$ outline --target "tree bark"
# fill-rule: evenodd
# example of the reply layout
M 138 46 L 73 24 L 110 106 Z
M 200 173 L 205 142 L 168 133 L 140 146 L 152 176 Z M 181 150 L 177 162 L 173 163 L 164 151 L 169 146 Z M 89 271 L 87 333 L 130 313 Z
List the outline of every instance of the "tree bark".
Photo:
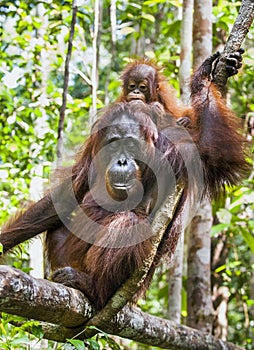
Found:
M 210 251 L 211 243 L 210 233 L 212 224 L 212 214 L 210 201 L 204 199 L 201 204 L 187 231 L 188 260 L 187 293 L 187 325 L 211 334 L 213 321 L 213 309 L 211 297 Z M 203 1 L 194 0 L 194 18 L 193 41 L 194 67 L 199 66 L 204 59 L 210 55 L 212 51 L 212 0 L 201 0 Z
M 93 311 L 92 307 L 82 293 L 78 291 L 63 285 L 39 279 L 35 279 L 20 271 L 6 266 L 0 266 L 0 311 L 12 314 L 16 314 L 21 316 L 35 319 L 46 322 L 41 324 L 44 334 L 44 338 L 64 342 L 68 338 L 84 339 L 84 333 L 80 333 L 87 327 L 83 324 L 93 315 Z M 210 335 L 206 335 L 196 330 L 186 327 L 177 325 L 176 323 L 153 316 L 144 313 L 135 307 L 126 306 L 111 320 L 103 326 L 102 330 L 108 333 L 140 342 L 153 346 L 157 346 L 165 349 L 180 350 L 243 350 L 243 348 L 230 343 L 223 342 Z M 28 327 L 25 331 L 31 331 Z M 59 324 L 49 324 L 52 322 Z
M 211 243 L 210 238 L 210 233 L 212 225 L 212 221 L 211 202 L 204 200 L 201 205 L 188 230 L 187 236 L 188 244 L 188 268 L 187 291 L 187 308 L 188 312 L 187 325 L 205 332 L 210 333 L 212 332 L 213 317 L 213 308 L 211 296 L 210 256 Z
M 221 91 L 224 92 L 227 81 L 226 66 L 225 64 L 228 54 L 232 53 L 238 50 L 241 46 L 246 36 L 253 21 L 254 17 L 254 0 L 242 0 L 242 4 L 240 8 L 239 13 L 234 24 L 219 61 L 217 65 L 214 77 L 214 81 Z
M 199 67 L 206 57 L 207 58 L 211 54 L 212 50 L 212 0 L 194 0 L 193 28 L 193 64 L 194 68 Z
M 250 299 L 253 300 L 254 300 L 254 271 L 252 270 L 250 278 Z M 251 305 L 249 309 L 250 319 L 253 320 L 254 320 L 254 305 Z M 251 262 L 253 267 L 254 265 L 254 255 L 252 254 L 250 264 Z M 250 336 L 254 344 L 254 332 L 252 332 Z
M 117 23 L 116 4 L 116 0 L 111 0 L 110 3 L 110 14 L 111 32 L 111 49 L 112 61 L 114 64 L 116 57 L 116 48 L 117 40 L 116 35 L 117 27 Z
M 226 264 L 228 254 L 227 239 L 226 234 L 221 233 L 216 236 L 212 238 L 211 260 L 212 280 L 212 298 L 215 316 L 213 326 L 213 334 L 217 337 L 221 339 L 226 341 L 228 336 L 228 321 L 227 316 L 229 295 L 230 295 L 228 286 L 224 286 L 223 283 L 222 272 L 216 272 L 216 269 Z
M 169 268 L 168 275 L 169 275 L 168 280 L 169 289 L 168 292 L 168 307 L 167 318 L 175 322 L 180 324 L 181 322 L 182 295 L 182 281 L 183 261 L 184 239 L 184 232 L 182 232 L 180 239 L 179 239 L 173 263 L 173 267 Z
M 76 327 L 85 323 L 92 315 L 92 308 L 82 293 L 77 290 L 65 287 L 65 286 L 42 279 L 36 279 L 19 270 L 3 265 L 0 268 L 0 311 L 25 317 L 58 324 L 68 327 Z
M 181 98 L 182 102 L 187 105 L 190 97 L 190 88 L 189 88 L 191 69 L 192 41 L 192 36 L 193 0 L 183 0 L 181 34 L 181 44 L 180 65 L 179 74 Z M 168 311 L 167 315 L 169 319 L 178 323 L 181 321 L 182 293 L 182 281 L 183 261 L 184 239 L 184 230 L 183 230 L 177 246 L 172 268 L 169 269 L 168 278 L 169 289 L 168 296 Z
M 179 73 L 180 89 L 180 93 L 182 102 L 187 105 L 189 103 L 190 93 L 190 82 L 192 55 L 192 39 L 193 17 L 193 0 L 183 0 L 182 18 L 181 31 L 181 43 L 180 64 Z

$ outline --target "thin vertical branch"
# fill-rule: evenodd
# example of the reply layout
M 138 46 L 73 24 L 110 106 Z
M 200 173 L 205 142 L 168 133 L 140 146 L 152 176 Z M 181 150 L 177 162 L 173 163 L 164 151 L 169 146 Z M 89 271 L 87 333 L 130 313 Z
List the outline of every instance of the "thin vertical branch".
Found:
M 98 90 L 99 72 L 100 52 L 101 40 L 101 33 L 103 18 L 103 1 L 99 1 L 98 19 L 97 39 L 97 43 L 96 60 L 96 76 L 97 88 Z
M 90 110 L 90 125 L 94 124 L 97 108 L 97 90 L 98 84 L 97 69 L 98 69 L 97 65 L 98 57 L 97 53 L 98 47 L 98 42 L 99 22 L 99 0 L 95 0 L 94 5 L 94 22 L 93 41 L 92 45 L 93 49 L 93 54 L 92 75 L 92 106 Z
M 193 17 L 193 0 L 183 0 L 182 11 L 181 37 L 181 43 L 180 64 L 179 75 L 180 85 L 181 99 L 184 104 L 186 104 L 189 102 L 190 92 L 190 81 L 192 58 L 192 39 Z
M 110 72 L 115 70 L 116 60 L 116 39 L 117 41 L 116 34 L 117 26 L 116 5 L 116 0 L 110 0 L 110 14 L 111 34 L 111 60 L 108 69 L 108 73 L 106 77 L 105 88 L 105 93 L 104 102 L 106 106 L 110 103 L 109 96 L 109 90 L 108 90 L 110 79 Z
M 110 13 L 111 31 L 111 36 L 112 54 L 112 62 L 116 61 L 115 60 L 116 46 L 116 26 L 117 22 L 116 11 L 116 0 L 111 0 L 110 9 Z
M 57 148 L 57 161 L 58 165 L 60 165 L 62 160 L 63 154 L 63 135 L 64 123 L 67 100 L 67 96 L 69 79 L 69 67 L 71 56 L 73 43 L 74 31 L 75 31 L 76 17 L 78 8 L 76 5 L 76 0 L 73 0 L 72 9 L 72 18 L 68 43 L 68 48 L 65 63 L 64 77 L 64 81 L 62 97 L 62 104 L 60 108 L 60 115 L 58 127 Z

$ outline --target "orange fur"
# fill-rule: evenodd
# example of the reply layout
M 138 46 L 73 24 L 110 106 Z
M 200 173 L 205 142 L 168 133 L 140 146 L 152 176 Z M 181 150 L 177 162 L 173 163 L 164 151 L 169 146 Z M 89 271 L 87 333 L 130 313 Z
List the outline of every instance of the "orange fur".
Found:
M 64 170 L 59 185 L 24 212 L 15 217 L 4 226 L 0 238 L 5 251 L 47 229 L 47 256 L 52 269 L 54 281 L 62 283 L 81 290 L 98 308 L 102 308 L 117 289 L 140 266 L 151 250 L 151 230 L 150 223 L 152 211 L 158 208 L 176 181 L 181 180 L 185 185 L 185 189 L 172 220 L 162 240 L 152 267 L 138 294 L 142 294 L 147 289 L 156 265 L 164 254 L 173 255 L 182 229 L 182 223 L 184 219 L 184 206 L 188 194 L 200 187 L 196 174 L 197 162 L 194 150 L 198 149 L 202 171 L 199 175 L 205 186 L 201 190 L 203 195 L 208 194 L 212 196 L 222 192 L 225 184 L 235 185 L 248 169 L 244 151 L 244 139 L 239 131 L 237 119 L 231 110 L 226 105 L 214 83 L 210 81 L 213 57 L 205 61 L 195 73 L 191 81 L 192 106 L 183 112 L 169 91 L 165 79 L 161 74 L 159 68 L 150 63 L 145 62 L 157 75 L 157 80 L 152 80 L 151 91 L 152 98 L 151 103 L 135 102 L 126 102 L 124 93 L 120 101 L 102 112 L 101 116 L 92 129 L 91 135 L 83 147 L 77 158 L 70 175 Z M 107 177 L 108 161 L 98 155 L 110 137 L 114 140 L 114 126 L 121 123 L 122 117 L 129 123 L 122 137 L 131 137 L 140 142 L 137 147 L 140 147 L 143 158 L 140 162 L 134 157 L 137 181 L 143 185 L 143 198 L 132 208 L 132 199 L 140 189 L 136 186 L 130 194 L 130 201 L 122 204 L 121 201 L 112 201 L 101 184 L 105 181 L 111 181 Z M 176 125 L 175 119 L 186 113 L 192 116 L 193 125 L 189 131 L 191 138 L 186 137 L 186 130 Z M 127 67 L 123 74 L 123 79 L 127 78 L 134 65 L 141 66 L 140 61 Z M 166 114 L 153 107 L 155 101 L 164 104 Z M 81 216 L 76 213 L 77 203 L 83 211 Z M 157 192 L 159 185 L 163 190 L 160 199 Z M 67 228 L 61 220 L 63 216 L 69 224 Z M 72 190 L 76 197 L 76 203 L 71 200 Z M 193 173 L 188 172 L 188 165 L 192 165 Z M 172 169 L 173 177 L 169 174 L 168 169 Z M 99 202 L 94 198 L 94 194 L 98 196 Z M 111 159 L 117 156 L 112 152 Z M 56 211 L 56 204 L 61 213 Z M 128 246 L 128 239 L 133 243 Z M 137 238 L 137 242 L 130 239 Z

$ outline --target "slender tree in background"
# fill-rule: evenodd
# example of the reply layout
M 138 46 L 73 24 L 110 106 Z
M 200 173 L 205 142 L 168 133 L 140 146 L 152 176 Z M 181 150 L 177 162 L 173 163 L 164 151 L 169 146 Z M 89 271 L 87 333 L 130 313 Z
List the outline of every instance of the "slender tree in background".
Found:
M 45 121 L 47 120 L 47 116 L 45 108 L 45 104 L 48 104 L 49 98 L 47 91 L 47 83 L 49 78 L 50 64 L 49 56 L 47 50 L 42 50 L 40 53 L 40 59 L 41 63 L 40 70 L 37 72 L 38 78 L 40 74 L 40 79 L 37 80 L 38 87 L 41 91 L 40 92 L 40 98 L 38 102 L 41 110 L 41 117 L 35 120 L 34 127 L 42 138 L 47 129 Z M 30 274 L 35 277 L 39 278 L 43 278 L 44 274 L 43 249 L 43 239 L 32 240 L 29 246 L 29 258 L 30 256 L 29 266 L 31 270 Z M 41 163 L 37 165 L 34 171 L 34 175 L 31 181 L 30 186 L 31 200 L 36 201 L 40 199 L 44 191 L 43 176 L 43 164 Z M 36 4 L 36 15 L 40 18 L 42 18 L 42 23 L 41 27 L 37 29 L 36 34 L 35 33 L 37 41 L 43 40 L 44 35 L 46 35 L 47 29 L 49 25 L 48 15 L 44 6 L 42 3 Z
M 192 42 L 192 34 L 193 12 L 193 0 L 184 0 L 182 8 L 181 37 L 181 44 L 180 65 L 179 74 L 181 98 L 182 102 L 187 105 L 190 97 L 190 93 L 189 86 L 191 71 Z M 178 243 L 172 268 L 169 271 L 169 281 L 168 304 L 168 318 L 178 323 L 181 321 L 182 283 L 183 262 L 184 240 L 184 232 L 182 232 L 181 238 Z
M 187 105 L 189 103 L 190 93 L 190 81 L 192 61 L 192 46 L 193 38 L 192 40 L 193 18 L 193 0 L 183 0 L 182 11 L 181 34 L 181 42 L 180 65 L 179 71 L 180 89 L 180 93 L 182 102 Z
M 112 56 L 112 60 L 113 62 L 115 61 L 116 51 L 116 36 L 117 24 L 116 7 L 116 0 L 111 0 L 110 5 L 110 14 L 111 32 L 111 48 L 112 48 L 111 52 Z
M 222 232 L 212 239 L 211 261 L 212 277 L 212 299 L 214 307 L 214 311 L 213 334 L 220 339 L 227 340 L 228 334 L 228 320 L 227 316 L 229 295 L 230 294 L 228 286 L 223 284 L 223 279 L 221 274 L 214 272 L 219 268 L 224 265 L 225 267 L 228 254 L 228 250 L 227 237 L 225 232 Z
M 187 310 L 188 314 L 187 321 L 187 326 L 211 333 L 213 320 L 213 309 L 211 297 L 210 257 L 211 241 L 210 237 L 212 224 L 212 213 L 210 200 L 206 199 L 202 201 L 200 208 L 193 219 L 187 231 L 188 268 L 187 285 Z M 193 64 L 195 68 L 200 65 L 202 61 L 210 55 L 212 51 L 212 0 L 194 0 L 193 46 Z
M 72 18 L 69 37 L 68 44 L 68 48 L 65 63 L 64 77 L 64 81 L 62 99 L 62 104 L 60 110 L 60 115 L 58 127 L 57 148 L 57 161 L 58 165 L 61 165 L 61 163 L 63 155 L 63 134 L 65 115 L 67 101 L 67 97 L 69 78 L 69 67 L 71 58 L 73 41 L 74 33 L 75 29 L 76 17 L 78 8 L 76 5 L 76 0 L 73 0 L 72 7 Z
M 254 271 L 252 271 L 250 281 L 250 297 L 253 301 L 254 299 Z M 250 318 L 253 322 L 254 318 L 254 305 L 253 303 L 250 307 Z M 254 253 L 251 257 L 251 261 L 253 267 L 254 265 Z M 252 332 L 251 335 L 252 342 L 254 343 L 254 332 Z M 252 172 L 253 176 L 254 176 L 254 171 Z
M 202 63 L 204 59 L 208 57 L 212 52 L 212 0 L 194 0 L 194 8 L 193 19 L 194 17 L 193 26 L 193 63 L 194 69 Z
M 89 123 L 91 126 L 94 122 L 96 118 L 97 104 L 97 99 L 98 77 L 98 44 L 99 26 L 100 8 L 99 4 L 100 4 L 99 0 L 95 0 L 94 5 L 94 18 L 93 35 L 93 39 L 92 43 L 93 51 L 92 73 L 91 82 L 92 80 L 92 105 L 90 109 Z
M 108 72 L 114 71 L 114 70 L 116 66 L 117 59 L 116 54 L 116 48 L 117 40 L 116 36 L 117 28 L 117 23 L 116 4 L 116 0 L 111 0 L 110 3 L 110 19 L 111 35 L 110 39 L 111 53 L 111 58 L 109 66 Z M 105 105 L 109 105 L 108 104 L 113 101 L 110 101 L 109 92 L 110 75 L 109 73 L 106 75 L 106 79 L 104 87 L 104 92 L 105 96 L 104 101 Z

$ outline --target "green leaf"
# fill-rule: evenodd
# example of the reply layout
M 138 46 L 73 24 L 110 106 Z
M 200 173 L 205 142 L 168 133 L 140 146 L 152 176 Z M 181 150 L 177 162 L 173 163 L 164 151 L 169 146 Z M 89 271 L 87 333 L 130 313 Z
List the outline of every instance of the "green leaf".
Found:
M 162 3 L 165 3 L 169 1 L 166 0 L 148 0 L 144 2 L 144 5 L 154 5 Z M 178 0 L 171 0 L 170 2 L 173 6 L 180 7 L 182 4 L 182 2 Z
M 130 34 L 136 31 L 135 30 L 135 29 L 131 27 L 126 27 L 121 29 L 121 34 L 126 35 Z
M 145 19 L 153 23 L 155 22 L 155 17 L 149 14 L 147 14 L 143 13 L 141 17 L 144 19 Z
M 248 223 L 249 227 L 253 230 L 254 230 L 254 220 L 249 220 Z
M 213 226 L 211 231 L 211 235 L 214 236 L 218 233 L 219 233 L 224 230 L 227 229 L 229 229 L 227 228 L 231 225 L 227 224 L 218 224 Z
M 226 265 L 224 265 L 226 264 L 222 265 L 215 270 L 216 273 L 218 273 L 226 269 Z
M 254 255 L 254 238 L 252 234 L 247 230 L 242 227 L 240 229 L 243 237 L 245 241 L 251 250 Z
M 68 339 L 66 340 L 76 348 L 74 349 L 80 350 L 84 350 L 84 342 L 80 340 L 72 339 Z
M 230 224 L 232 218 L 232 214 L 226 209 L 222 208 L 224 209 L 221 208 L 217 213 L 218 218 L 221 223 L 224 224 Z
M 250 307 L 254 305 L 254 300 L 250 299 L 247 300 L 247 305 Z
M 97 341 L 92 339 L 88 339 L 87 341 L 90 345 L 91 349 L 96 350 L 100 350 L 100 346 L 98 342 Z M 81 349 L 84 350 L 84 348 Z
M 110 346 L 111 349 L 114 350 L 121 350 L 121 347 L 117 344 L 115 340 L 109 337 L 106 337 L 104 338 L 107 345 Z

